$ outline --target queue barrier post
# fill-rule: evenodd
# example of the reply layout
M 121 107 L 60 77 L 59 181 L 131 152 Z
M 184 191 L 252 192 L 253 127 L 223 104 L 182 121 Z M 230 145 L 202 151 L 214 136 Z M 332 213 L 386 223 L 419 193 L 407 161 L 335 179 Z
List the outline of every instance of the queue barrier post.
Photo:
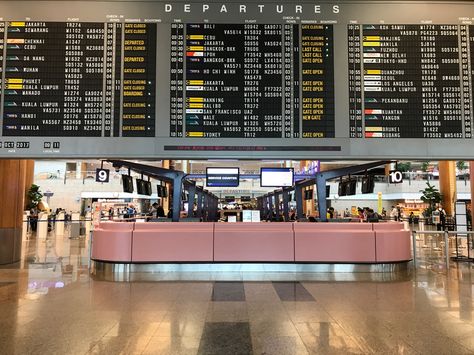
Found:
M 22 229 L 22 236 L 26 236 L 28 232 L 29 218 L 30 211 L 25 211 L 23 212 Z
M 417 236 L 416 235 L 417 231 L 413 229 L 412 234 L 413 259 L 414 268 L 416 269 L 417 267 L 417 255 L 416 248 L 417 248 L 416 244 L 416 240 Z
M 40 239 L 46 239 L 48 230 L 48 213 L 42 212 L 41 211 L 38 215 L 37 232 L 37 238 Z
M 56 216 L 55 231 L 56 235 L 60 236 L 64 235 L 65 225 L 64 218 L 65 220 L 65 213 L 63 212 L 59 212 Z
M 69 239 L 74 239 L 79 237 L 80 235 L 80 214 L 77 212 L 73 212 L 71 215 L 70 235 Z

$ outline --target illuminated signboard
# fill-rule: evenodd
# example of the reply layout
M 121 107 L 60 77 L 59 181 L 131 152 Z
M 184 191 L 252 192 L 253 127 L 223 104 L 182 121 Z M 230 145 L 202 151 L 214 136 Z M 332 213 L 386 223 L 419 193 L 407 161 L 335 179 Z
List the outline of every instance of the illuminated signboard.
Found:
M 86 2 L 74 1 L 35 2 L 31 1 L 0 2 L 0 39 L 2 83 L 0 90 L 0 158 L 89 158 L 272 158 L 313 160 L 323 158 L 446 158 L 469 159 L 472 152 L 474 25 L 466 15 L 473 11 L 471 2 L 373 2 L 296 3 L 287 1 L 276 3 L 185 3 L 133 1 Z

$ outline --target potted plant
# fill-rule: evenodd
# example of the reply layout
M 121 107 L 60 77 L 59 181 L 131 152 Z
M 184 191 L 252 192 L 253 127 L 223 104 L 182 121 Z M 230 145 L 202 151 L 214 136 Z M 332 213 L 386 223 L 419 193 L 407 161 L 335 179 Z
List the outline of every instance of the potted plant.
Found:
M 428 172 L 430 164 L 430 162 L 428 161 L 424 161 L 421 165 L 421 171 L 424 172 Z
M 427 218 L 431 217 L 432 212 L 436 209 L 436 204 L 440 203 L 442 200 L 442 194 L 438 191 L 440 190 L 436 189 L 434 185 L 432 185 L 428 182 L 427 181 L 427 186 L 424 190 L 420 190 L 421 194 L 422 192 L 421 200 L 429 205 L 423 212 L 423 216 Z
M 457 161 L 456 164 L 457 169 L 461 172 L 463 172 L 467 169 L 467 165 L 465 161 Z
M 27 208 L 30 209 L 37 207 L 40 202 L 41 202 L 43 195 L 40 190 L 39 186 L 35 184 L 32 184 L 27 193 L 27 195 L 29 202 Z
M 27 207 L 30 211 L 29 220 L 32 232 L 37 230 L 38 216 L 39 211 L 38 206 L 40 203 L 43 195 L 40 191 L 40 187 L 33 183 L 27 192 L 28 203 Z
M 402 172 L 407 172 L 411 171 L 412 165 L 411 167 L 411 162 L 399 162 L 397 165 L 397 169 Z

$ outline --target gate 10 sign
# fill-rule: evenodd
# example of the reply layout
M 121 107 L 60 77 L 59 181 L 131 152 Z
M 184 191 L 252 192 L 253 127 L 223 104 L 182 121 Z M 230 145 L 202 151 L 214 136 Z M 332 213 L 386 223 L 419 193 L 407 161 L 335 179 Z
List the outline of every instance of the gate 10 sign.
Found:
M 107 169 L 98 169 L 100 168 L 96 169 L 96 182 L 107 183 L 109 182 L 109 172 L 111 172 Z
M 391 184 L 395 184 L 402 183 L 403 181 L 403 176 L 401 171 L 397 170 L 391 170 L 389 174 L 389 181 Z

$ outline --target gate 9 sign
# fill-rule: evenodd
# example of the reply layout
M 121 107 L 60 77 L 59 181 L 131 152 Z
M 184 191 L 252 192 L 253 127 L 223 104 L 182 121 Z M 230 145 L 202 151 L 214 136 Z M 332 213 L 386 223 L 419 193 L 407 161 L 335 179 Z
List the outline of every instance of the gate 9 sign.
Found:
M 110 171 L 107 169 L 102 169 L 98 168 L 97 170 L 96 168 L 96 182 L 107 183 L 109 182 L 109 175 Z

